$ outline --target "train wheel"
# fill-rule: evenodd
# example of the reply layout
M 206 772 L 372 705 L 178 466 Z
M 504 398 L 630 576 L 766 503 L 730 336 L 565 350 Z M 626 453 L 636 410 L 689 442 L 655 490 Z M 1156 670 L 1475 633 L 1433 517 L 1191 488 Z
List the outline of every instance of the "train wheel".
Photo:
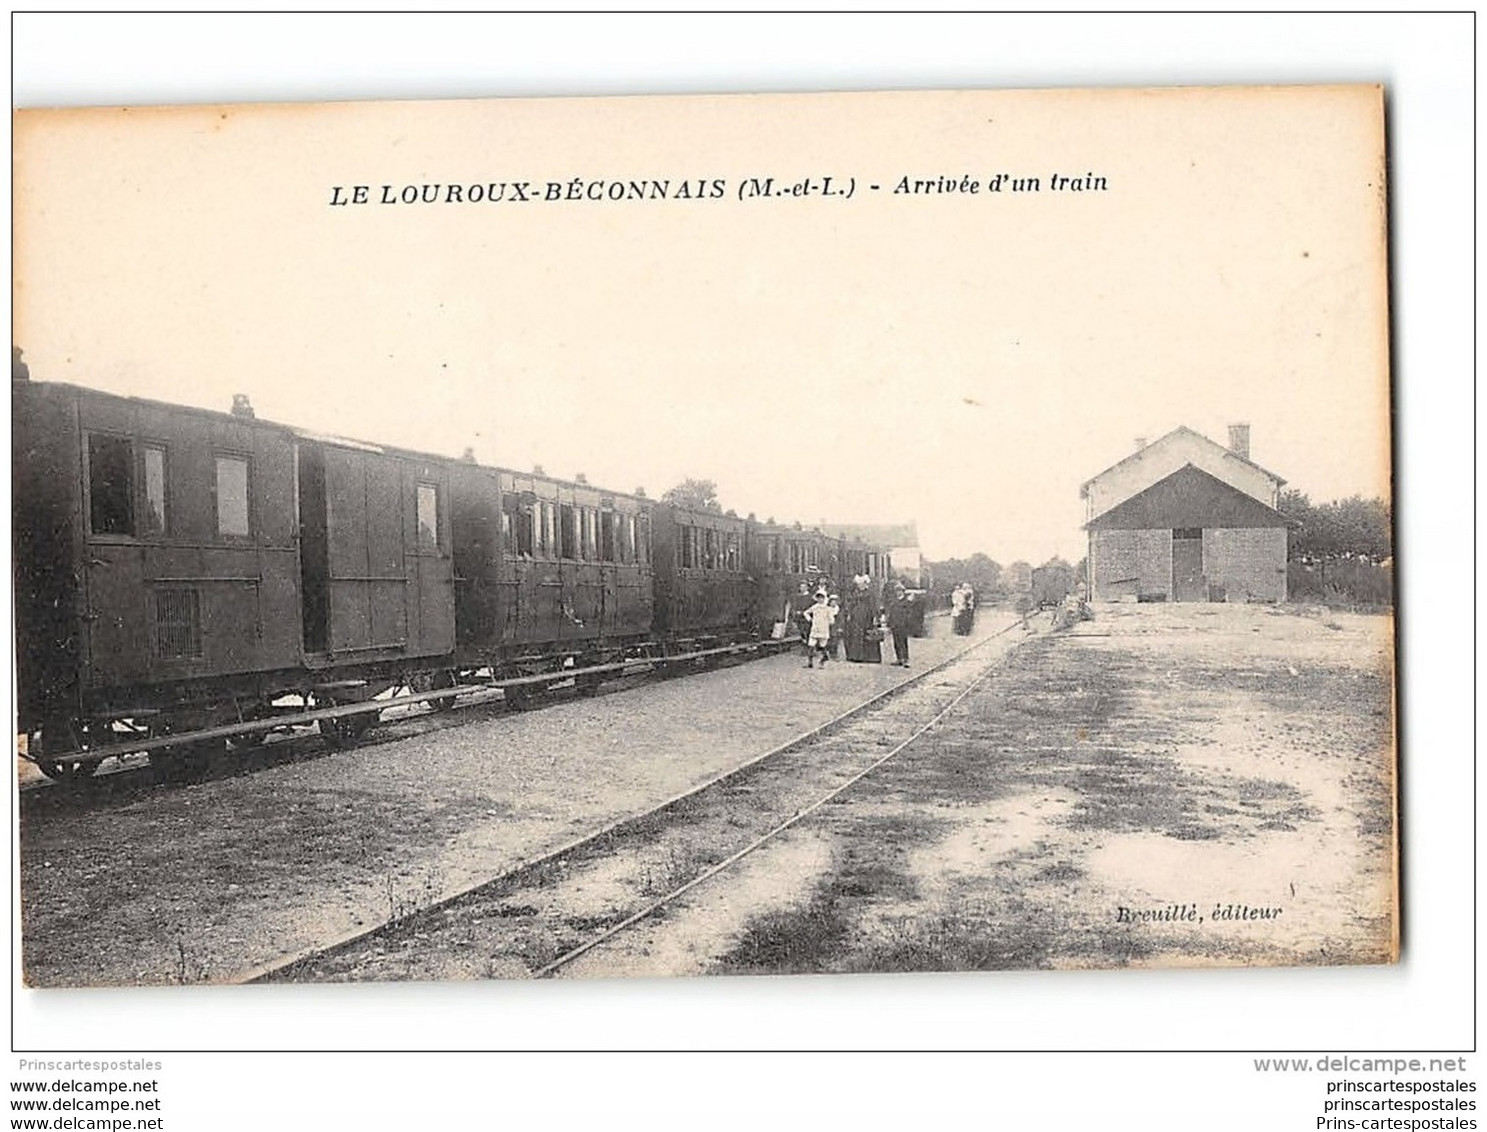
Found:
M 456 674 L 449 671 L 434 672 L 432 679 L 432 688 L 436 689 L 452 687 L 457 683 Z M 445 712 L 453 709 L 456 702 L 456 697 L 452 696 L 438 697 L 430 701 L 435 711 Z
M 416 693 L 425 693 L 442 688 L 453 687 L 457 682 L 456 675 L 451 671 L 417 672 L 410 679 L 408 685 L 410 691 Z M 455 706 L 455 696 L 437 697 L 426 701 L 433 711 L 449 711 Z
M 164 777 L 177 781 L 189 781 L 205 777 L 212 771 L 214 761 L 226 752 L 227 745 L 225 740 L 210 740 L 181 744 L 174 747 L 149 752 L 151 765 L 158 767 Z
M 262 747 L 267 739 L 268 731 L 259 731 L 234 736 L 227 741 L 233 749 L 240 749 L 247 750 Z
M 41 735 L 42 757 L 37 760 L 37 766 L 45 776 L 57 782 L 76 783 L 84 781 L 94 776 L 100 764 L 98 760 L 86 760 L 75 757 L 90 748 L 91 729 L 86 721 L 62 719 L 51 720 L 43 724 Z M 46 757 L 50 751 L 52 757 Z
M 96 772 L 100 763 L 96 761 L 68 760 L 43 760 L 38 761 L 37 766 L 46 777 L 58 782 L 79 782 L 92 777 Z
M 602 676 L 598 674 L 580 675 L 575 678 L 575 686 L 578 694 L 585 696 L 593 696 L 598 694 L 602 681 Z M 605 658 L 597 656 L 587 656 L 578 659 L 577 667 L 589 667 L 604 663 Z
M 376 713 L 367 713 L 360 715 L 318 720 L 318 726 L 328 745 L 335 748 L 354 747 L 376 722 Z

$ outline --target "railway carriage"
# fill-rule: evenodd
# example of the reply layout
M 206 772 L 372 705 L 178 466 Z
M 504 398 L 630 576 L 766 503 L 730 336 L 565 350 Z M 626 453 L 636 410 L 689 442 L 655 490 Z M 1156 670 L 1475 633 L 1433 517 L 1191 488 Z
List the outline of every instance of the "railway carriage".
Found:
M 410 661 L 447 655 L 453 646 L 448 527 L 442 504 L 448 481 L 437 460 L 373 446 L 315 437 L 256 419 L 110 395 L 67 385 L 13 382 L 13 503 L 20 728 L 43 731 L 48 773 L 84 773 L 92 764 L 69 757 L 117 737 L 117 731 L 189 730 L 264 717 L 274 699 L 296 692 L 309 705 L 361 699 L 396 679 Z
M 659 503 L 652 512 L 654 557 L 655 633 L 671 649 L 705 648 L 752 638 L 755 634 L 753 588 L 744 557 L 748 522 L 735 516 Z
M 451 469 L 454 491 L 455 618 L 458 635 L 457 665 L 462 669 L 491 667 L 498 677 L 531 675 L 611 663 L 642 653 L 650 639 L 654 609 L 651 564 L 650 507 L 646 500 L 545 476 L 460 463 Z

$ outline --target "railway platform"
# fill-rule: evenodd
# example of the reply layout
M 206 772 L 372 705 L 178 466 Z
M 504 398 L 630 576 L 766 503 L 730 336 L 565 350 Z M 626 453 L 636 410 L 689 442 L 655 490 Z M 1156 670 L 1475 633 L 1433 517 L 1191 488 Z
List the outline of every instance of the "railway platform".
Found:
M 645 812 L 814 729 L 1003 629 L 1016 618 L 986 609 L 970 638 L 952 636 L 947 619 L 932 619 L 932 636 L 911 641 L 912 667 L 839 663 L 807 670 L 800 650 L 682 677 L 607 688 L 597 696 L 557 698 L 534 711 L 516 713 L 476 706 L 456 725 L 378 742 L 188 785 L 162 785 L 112 803 L 44 806 L 24 797 L 21 809 L 21 882 L 25 906 L 24 968 L 33 986 L 164 984 L 233 981 L 446 898 L 629 816 Z M 1022 637 L 1015 629 L 985 647 L 992 657 Z

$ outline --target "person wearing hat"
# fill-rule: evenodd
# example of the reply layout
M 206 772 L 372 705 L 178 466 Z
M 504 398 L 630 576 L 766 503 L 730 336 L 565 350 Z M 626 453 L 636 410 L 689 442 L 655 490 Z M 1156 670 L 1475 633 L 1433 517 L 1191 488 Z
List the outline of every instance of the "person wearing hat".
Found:
M 828 643 L 830 639 L 832 624 L 836 617 L 836 609 L 829 604 L 827 591 L 823 588 L 815 592 L 815 603 L 805 612 L 810 625 L 808 642 L 809 650 L 807 667 L 814 667 L 818 653 L 823 669 L 828 659 Z
M 791 596 L 791 612 L 807 657 L 811 655 L 809 640 L 810 623 L 806 613 L 813 603 L 809 586 L 804 580 L 798 584 L 797 593 Z
M 844 597 L 846 613 L 846 626 L 844 641 L 847 661 L 860 663 L 881 663 L 881 648 L 882 632 L 878 627 L 879 607 L 870 576 L 858 575 L 853 578 L 852 590 Z
M 908 636 L 913 612 L 904 587 L 900 582 L 894 582 L 887 598 L 886 620 L 893 637 L 896 666 L 909 667 L 909 657 Z

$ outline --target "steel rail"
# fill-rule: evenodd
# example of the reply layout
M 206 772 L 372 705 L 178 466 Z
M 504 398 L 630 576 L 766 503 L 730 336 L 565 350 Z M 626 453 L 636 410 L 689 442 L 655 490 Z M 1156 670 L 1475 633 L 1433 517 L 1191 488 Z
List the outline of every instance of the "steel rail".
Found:
M 991 675 L 989 667 L 924 725 L 890 751 L 832 790 L 739 850 L 708 868 L 689 881 L 582 944 L 561 955 L 533 973 L 533 978 L 546 978 L 671 904 L 686 893 L 728 869 L 813 813 L 893 758 L 935 726 Z M 1015 626 L 1010 626 L 978 642 L 977 648 Z M 973 650 L 969 648 L 951 659 L 960 659 Z
M 603 839 L 622 832 L 626 827 L 639 825 L 712 788 L 742 776 L 759 765 L 828 734 L 891 697 L 918 684 L 1025 623 L 1021 618 L 982 638 L 906 680 L 880 692 L 823 723 L 671 797 L 642 812 L 621 817 L 592 832 L 577 837 L 539 855 L 517 863 L 492 876 L 403 915 L 368 928 L 362 928 L 295 955 L 252 968 L 229 981 L 240 984 L 264 982 L 289 969 L 346 948 L 360 940 L 374 936 L 399 923 L 443 909 L 481 890 L 490 888 L 551 865 Z M 534 973 L 534 977 L 546 977 L 554 962 Z M 989 672 L 978 678 L 971 687 L 985 679 Z

